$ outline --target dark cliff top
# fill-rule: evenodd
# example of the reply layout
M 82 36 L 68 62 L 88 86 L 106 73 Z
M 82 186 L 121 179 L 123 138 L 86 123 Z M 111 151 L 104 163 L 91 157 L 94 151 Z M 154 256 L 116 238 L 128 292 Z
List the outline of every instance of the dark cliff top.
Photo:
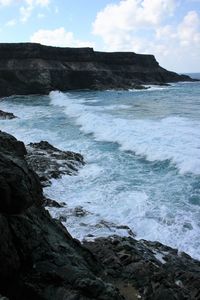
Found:
M 113 61 L 117 63 L 124 63 L 122 64 L 130 63 L 134 63 L 149 60 L 155 64 L 159 65 L 158 64 L 154 56 L 149 54 L 137 54 L 133 52 L 108 52 L 94 51 L 94 49 L 89 47 L 76 48 L 66 47 L 61 47 L 47 46 L 37 43 L 0 43 L 0 59 L 30 59 L 38 58 L 48 60 L 48 59 L 59 60 L 68 60 L 75 59 L 79 61 L 106 61 L 106 63 Z
M 52 90 L 58 90 L 62 91 L 82 89 L 98 90 L 115 89 L 122 89 L 137 88 L 144 84 L 165 84 L 170 82 L 187 81 L 196 81 L 185 75 L 180 75 L 166 70 L 160 66 L 153 55 L 141 54 L 137 54 L 133 52 L 104 52 L 94 51 L 93 48 L 65 48 L 46 46 L 35 43 L 0 43 L 0 97 L 2 97 L 19 94 L 47 94 Z

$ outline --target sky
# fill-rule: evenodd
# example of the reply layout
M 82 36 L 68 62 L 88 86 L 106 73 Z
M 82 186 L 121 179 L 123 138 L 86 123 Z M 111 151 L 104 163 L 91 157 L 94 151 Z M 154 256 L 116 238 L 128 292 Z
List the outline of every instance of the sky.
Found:
M 35 42 L 47 45 L 66 47 L 92 47 L 98 51 L 132 51 L 138 53 L 153 54 L 161 66 L 170 70 L 181 73 L 188 72 L 200 72 L 200 0 L 0 0 L 0 42 Z

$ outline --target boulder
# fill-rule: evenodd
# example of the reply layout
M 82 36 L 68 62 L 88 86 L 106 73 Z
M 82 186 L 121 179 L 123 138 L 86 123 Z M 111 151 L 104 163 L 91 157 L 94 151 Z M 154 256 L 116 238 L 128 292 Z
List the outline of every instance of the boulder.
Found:
M 17 117 L 12 113 L 7 112 L 0 110 L 0 119 L 13 119 Z
M 40 179 L 43 186 L 51 185 L 51 178 L 60 178 L 63 174 L 72 175 L 76 175 L 80 167 L 85 164 L 83 157 L 81 154 L 69 151 L 62 151 L 48 143 L 47 141 L 42 141 L 38 143 L 30 143 L 27 147 L 27 152 L 26 159 L 29 165 L 38 175 Z

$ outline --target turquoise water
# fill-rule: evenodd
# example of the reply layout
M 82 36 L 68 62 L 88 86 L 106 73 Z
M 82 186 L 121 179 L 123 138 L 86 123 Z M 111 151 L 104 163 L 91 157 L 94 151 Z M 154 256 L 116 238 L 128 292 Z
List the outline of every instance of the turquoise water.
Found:
M 79 152 L 84 156 L 87 163 L 80 171 L 78 176 L 71 177 L 65 176 L 58 180 L 53 180 L 51 186 L 45 189 L 46 195 L 67 204 L 67 208 L 50 210 L 53 216 L 66 215 L 68 220 L 64 223 L 73 236 L 81 239 L 86 238 L 88 234 L 96 236 L 104 236 L 112 234 L 129 234 L 125 229 L 116 228 L 116 225 L 127 225 L 137 234 L 137 238 L 157 240 L 186 252 L 196 258 L 200 259 L 200 242 L 199 238 L 200 230 L 200 83 L 180 83 L 167 87 L 152 87 L 148 90 L 140 91 L 106 91 L 102 92 L 80 91 L 67 93 L 51 92 L 49 96 L 14 96 L 0 101 L 0 109 L 15 113 L 19 119 L 0 121 L 0 129 L 9 132 L 26 143 L 43 140 L 47 140 L 54 145 L 62 149 L 71 150 Z M 83 217 L 74 216 L 71 212 L 79 204 L 89 213 Z

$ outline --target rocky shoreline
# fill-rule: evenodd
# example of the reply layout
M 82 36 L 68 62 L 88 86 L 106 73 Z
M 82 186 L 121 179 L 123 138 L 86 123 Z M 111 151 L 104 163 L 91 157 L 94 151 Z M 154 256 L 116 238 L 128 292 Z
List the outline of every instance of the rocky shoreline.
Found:
M 13 119 L 17 117 L 12 113 L 7 112 L 0 110 L 0 119 L 4 119 L 2 120 L 9 119 Z
M 91 48 L 63 48 L 46 46 L 32 43 L 0 43 L 0 97 L 13 95 L 42 94 L 47 94 L 53 90 L 58 90 L 62 91 L 82 89 L 102 90 L 111 89 L 141 89 L 146 87 L 142 86 L 146 84 L 164 85 L 170 82 L 187 81 L 196 81 L 185 75 L 180 75 L 174 72 L 171 72 L 161 67 L 153 55 L 139 54 L 131 52 L 111 52 L 113 53 L 95 51 Z
M 151 242 L 142 240 L 138 241 L 133 236 L 127 237 L 112 236 L 107 238 L 99 238 L 93 242 L 85 241 L 82 245 L 78 240 L 73 239 L 61 222 L 52 218 L 44 206 L 57 204 L 51 200 L 43 197 L 42 187 L 50 183 L 51 178 L 62 176 L 62 174 L 75 175 L 84 164 L 83 158 L 80 154 L 59 150 L 45 141 L 28 145 L 27 150 L 22 142 L 16 140 L 13 136 L 0 131 L 0 251 L 0 299 L 20 300 L 31 299 L 62 300 L 66 299 L 73 300 L 102 299 L 100 300 L 122 299 L 131 300 L 135 299 L 158 300 L 177 300 L 192 299 L 196 300 L 200 298 L 200 262 L 183 253 L 157 242 Z M 81 215 L 83 211 L 77 209 L 77 213 Z M 45 156 L 45 164 L 41 163 Z
M 26 147 L 27 151 L 26 159 L 29 165 L 38 175 L 43 186 L 51 185 L 50 180 L 53 178 L 60 178 L 63 174 L 72 175 L 76 175 L 79 168 L 85 164 L 83 157 L 81 154 L 68 151 L 62 151 L 56 148 L 51 145 L 46 141 L 42 141 L 39 143 L 31 143 Z

